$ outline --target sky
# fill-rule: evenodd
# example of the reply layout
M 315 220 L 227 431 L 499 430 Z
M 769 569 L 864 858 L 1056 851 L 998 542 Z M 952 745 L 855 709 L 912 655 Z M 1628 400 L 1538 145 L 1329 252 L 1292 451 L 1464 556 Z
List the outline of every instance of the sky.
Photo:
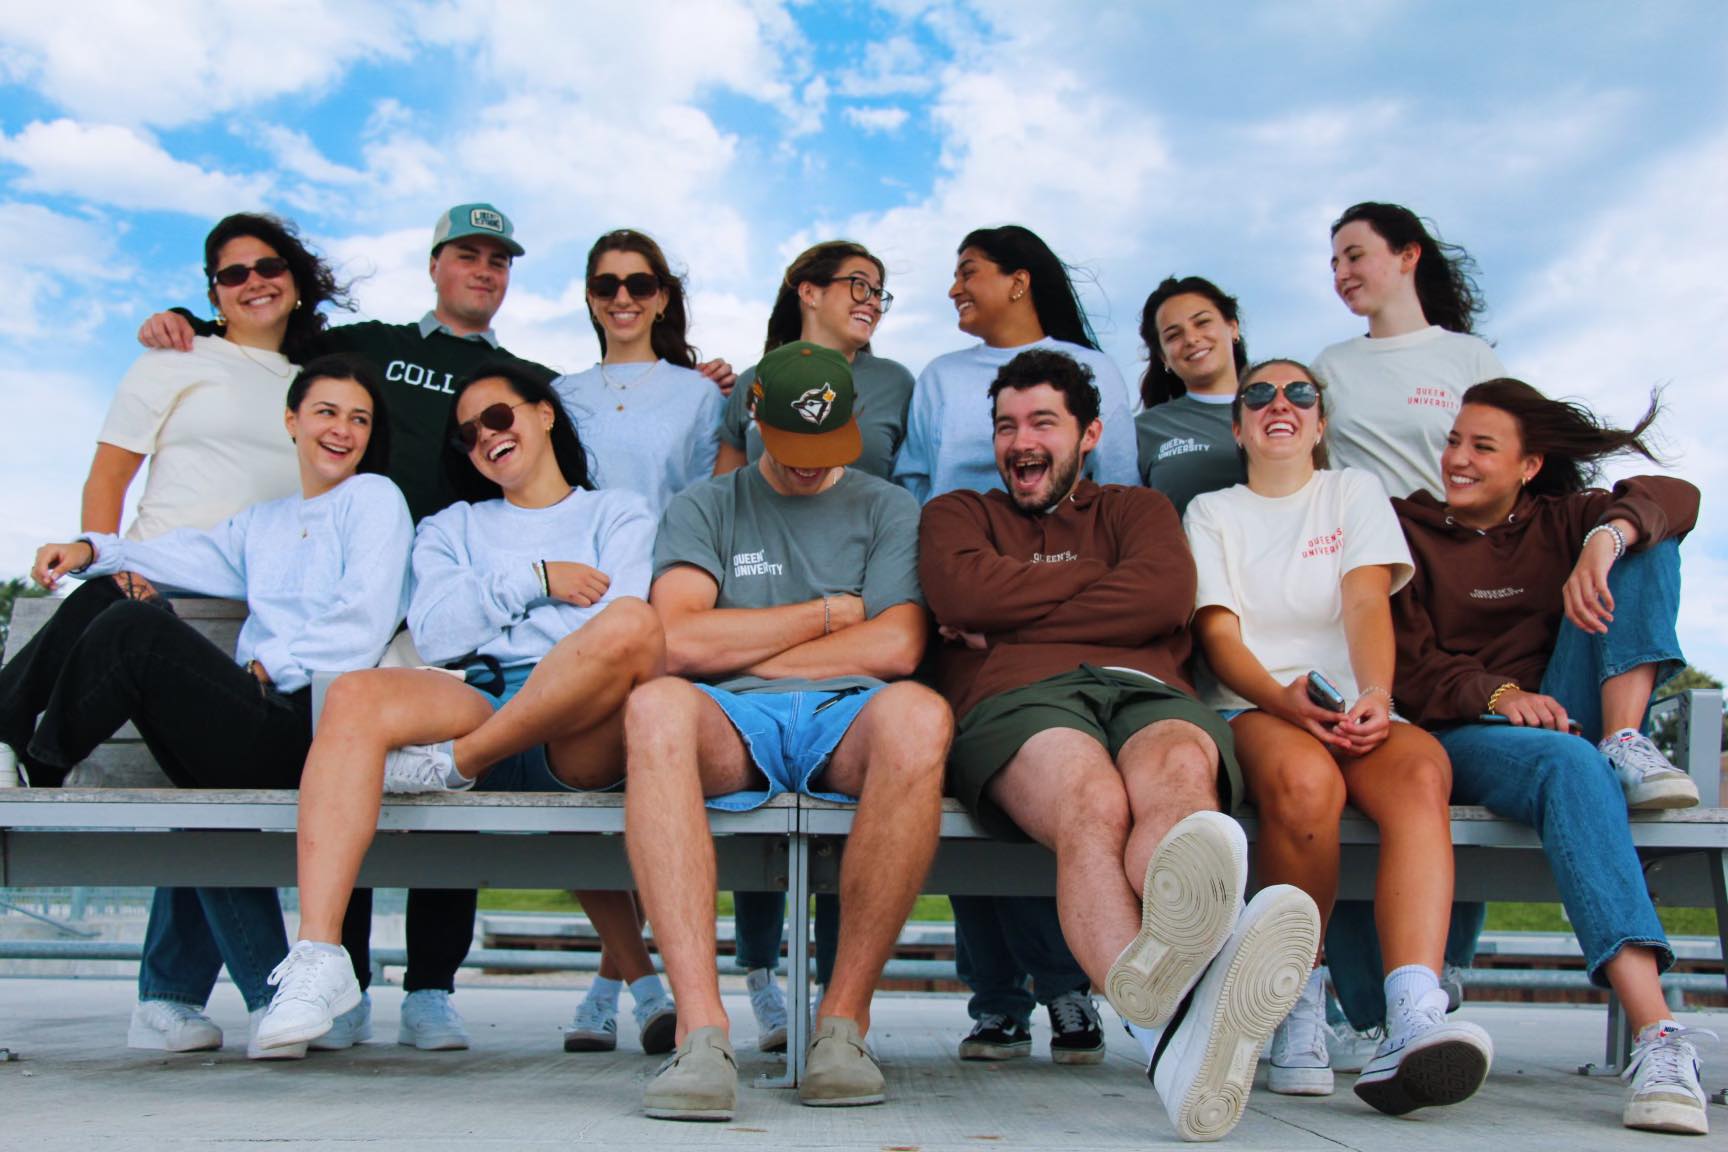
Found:
M 360 318 L 416 320 L 433 302 L 425 258 L 435 218 L 451 204 L 486 199 L 510 214 L 524 247 L 496 331 L 511 351 L 571 371 L 598 358 L 582 295 L 583 256 L 597 234 L 621 226 L 650 231 L 689 280 L 695 343 L 741 367 L 757 358 L 772 294 L 787 260 L 812 241 L 846 236 L 883 256 L 896 300 L 874 347 L 913 369 L 965 343 L 946 297 L 958 240 L 973 227 L 1013 222 L 1033 228 L 1073 267 L 1101 343 L 1130 378 L 1144 369 L 1137 315 L 1148 292 L 1166 275 L 1204 274 L 1240 298 L 1251 352 L 1302 358 L 1363 330 L 1330 290 L 1328 225 L 1344 207 L 1367 198 L 1408 204 L 1474 256 L 1489 310 L 1479 326 L 1511 373 L 1624 423 L 1664 387 L 1661 443 L 1670 468 L 1705 490 L 1703 520 L 1686 545 L 1681 637 L 1695 665 L 1728 674 L 1728 460 L 1710 431 L 1728 344 L 1728 7 L 1719 0 L 1508 4 L 1359 0 L 1243 4 L 718 0 L 617 5 L 454 0 L 416 4 L 313 0 L 257 6 L 169 0 L 0 6 L 0 259 L 13 285 L 0 316 L 0 576 L 24 573 L 36 544 L 72 536 L 95 436 L 146 314 L 176 303 L 208 313 L 200 271 L 202 235 L 227 212 L 264 209 L 290 217 L 353 280 Z M 1610 477 L 1653 469 L 1615 463 Z

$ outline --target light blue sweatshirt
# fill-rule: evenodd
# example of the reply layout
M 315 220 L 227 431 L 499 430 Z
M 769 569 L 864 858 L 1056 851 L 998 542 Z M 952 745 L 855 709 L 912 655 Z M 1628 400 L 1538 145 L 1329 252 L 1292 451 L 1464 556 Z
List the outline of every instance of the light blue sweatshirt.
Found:
M 625 490 L 593 491 L 577 489 L 556 505 L 536 509 L 520 508 L 503 499 L 454 504 L 422 521 L 412 549 L 413 592 L 408 612 L 409 629 L 422 659 L 443 665 L 473 654 L 492 657 L 505 667 L 536 663 L 559 642 L 620 596 L 647 598 L 656 521 L 644 496 Z M 597 569 L 611 578 L 606 595 L 587 609 L 543 596 L 533 565 L 537 560 L 578 562 Z
M 382 475 L 357 475 L 312 500 L 294 496 L 253 505 L 207 531 L 180 529 L 140 542 L 106 534 L 88 534 L 98 556 L 84 574 L 94 576 L 132 570 L 154 581 L 206 595 L 245 600 L 250 611 L 238 637 L 235 658 L 241 665 L 256 659 L 282 693 L 308 687 L 313 672 L 342 672 L 375 666 L 403 618 L 407 602 L 407 575 L 413 528 L 405 500 L 396 486 Z
M 981 491 L 1003 488 L 994 460 L 992 407 L 988 391 L 1000 368 L 1020 353 L 1035 348 L 1064 352 L 1092 369 L 1101 400 L 1102 438 L 1086 464 L 1085 474 L 1100 483 L 1139 484 L 1135 427 L 1128 408 L 1126 387 L 1115 365 L 1101 352 L 1048 337 L 1031 345 L 995 349 L 983 343 L 935 358 L 920 375 L 913 391 L 905 440 L 895 460 L 893 479 L 922 503 L 956 488 Z
M 591 463 L 595 488 L 625 489 L 643 494 L 657 517 L 673 496 L 713 474 L 718 450 L 725 399 L 713 382 L 697 372 L 662 361 L 597 366 L 583 372 L 558 377 L 553 384 L 574 423 Z

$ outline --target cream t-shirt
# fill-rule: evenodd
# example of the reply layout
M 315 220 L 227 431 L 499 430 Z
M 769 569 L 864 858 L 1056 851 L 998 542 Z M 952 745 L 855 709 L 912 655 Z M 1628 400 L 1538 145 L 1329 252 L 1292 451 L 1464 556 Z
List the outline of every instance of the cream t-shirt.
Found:
M 297 454 L 283 424 L 287 390 L 296 367 L 281 354 L 240 346 L 218 337 L 197 337 L 192 352 L 145 351 L 123 377 L 98 437 L 99 441 L 149 457 L 148 473 L 134 519 L 124 535 L 141 541 L 181 527 L 207 529 L 251 505 L 299 493 Z
M 1393 566 L 1391 592 L 1401 589 L 1411 578 L 1413 561 L 1387 495 L 1376 477 L 1360 469 L 1318 470 L 1308 484 L 1291 495 L 1269 499 L 1241 484 L 1194 497 L 1184 518 L 1198 576 L 1196 609 L 1218 605 L 1238 615 L 1244 644 L 1281 685 L 1313 669 L 1322 672 L 1351 703 L 1361 694 L 1351 666 L 1342 616 L 1341 578 L 1355 568 L 1379 564 Z M 1210 677 L 1201 689 L 1201 700 L 1217 709 L 1252 708 L 1251 703 Z

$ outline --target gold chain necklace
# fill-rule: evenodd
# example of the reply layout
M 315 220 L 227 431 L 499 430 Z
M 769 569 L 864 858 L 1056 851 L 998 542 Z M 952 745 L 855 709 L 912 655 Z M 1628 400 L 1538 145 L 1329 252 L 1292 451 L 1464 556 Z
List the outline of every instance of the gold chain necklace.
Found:
M 228 340 L 232 345 L 241 352 L 242 356 L 278 379 L 286 379 L 294 369 L 292 364 L 287 370 L 278 371 L 268 363 L 260 360 L 248 351 L 247 346 L 232 340 Z
M 657 358 L 648 371 L 635 380 L 622 384 L 615 383 L 607 372 L 605 363 L 601 362 L 598 366 L 604 387 L 609 391 L 616 391 L 622 395 L 632 388 L 644 383 L 655 374 L 662 361 Z M 625 408 L 623 401 L 619 400 L 616 405 L 616 411 L 622 412 Z

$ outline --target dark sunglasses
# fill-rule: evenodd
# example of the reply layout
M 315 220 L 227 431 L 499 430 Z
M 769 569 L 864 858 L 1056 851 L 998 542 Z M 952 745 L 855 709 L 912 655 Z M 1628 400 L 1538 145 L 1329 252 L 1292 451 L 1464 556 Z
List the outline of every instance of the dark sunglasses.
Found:
M 622 277 L 612 274 L 597 275 L 589 278 L 587 288 L 589 294 L 598 299 L 613 299 L 622 285 L 631 298 L 638 300 L 650 298 L 660 290 L 661 281 L 654 273 L 638 272 Z
M 893 294 L 884 288 L 873 285 L 861 275 L 854 274 L 849 276 L 832 278 L 827 282 L 831 285 L 843 280 L 849 282 L 852 299 L 856 303 L 866 303 L 873 297 L 878 301 L 880 311 L 885 314 L 889 309 L 894 298 Z
M 254 271 L 264 280 L 274 280 L 289 272 L 290 268 L 288 261 L 282 257 L 273 256 L 262 258 L 250 265 L 242 264 L 232 264 L 217 270 L 210 276 L 213 281 L 225 287 L 234 288 L 245 284 Z
M 1241 393 L 1242 406 L 1251 411 L 1258 411 L 1271 405 L 1280 391 L 1293 407 L 1305 410 L 1315 407 L 1319 400 L 1319 387 L 1311 381 L 1297 381 L 1281 386 L 1265 381 L 1259 381 L 1247 386 Z
M 476 417 L 458 424 L 451 438 L 452 445 L 465 454 L 470 453 L 478 443 L 481 426 L 496 432 L 505 432 L 513 426 L 515 409 L 532 402 L 525 400 L 515 404 L 497 403 L 482 410 Z

